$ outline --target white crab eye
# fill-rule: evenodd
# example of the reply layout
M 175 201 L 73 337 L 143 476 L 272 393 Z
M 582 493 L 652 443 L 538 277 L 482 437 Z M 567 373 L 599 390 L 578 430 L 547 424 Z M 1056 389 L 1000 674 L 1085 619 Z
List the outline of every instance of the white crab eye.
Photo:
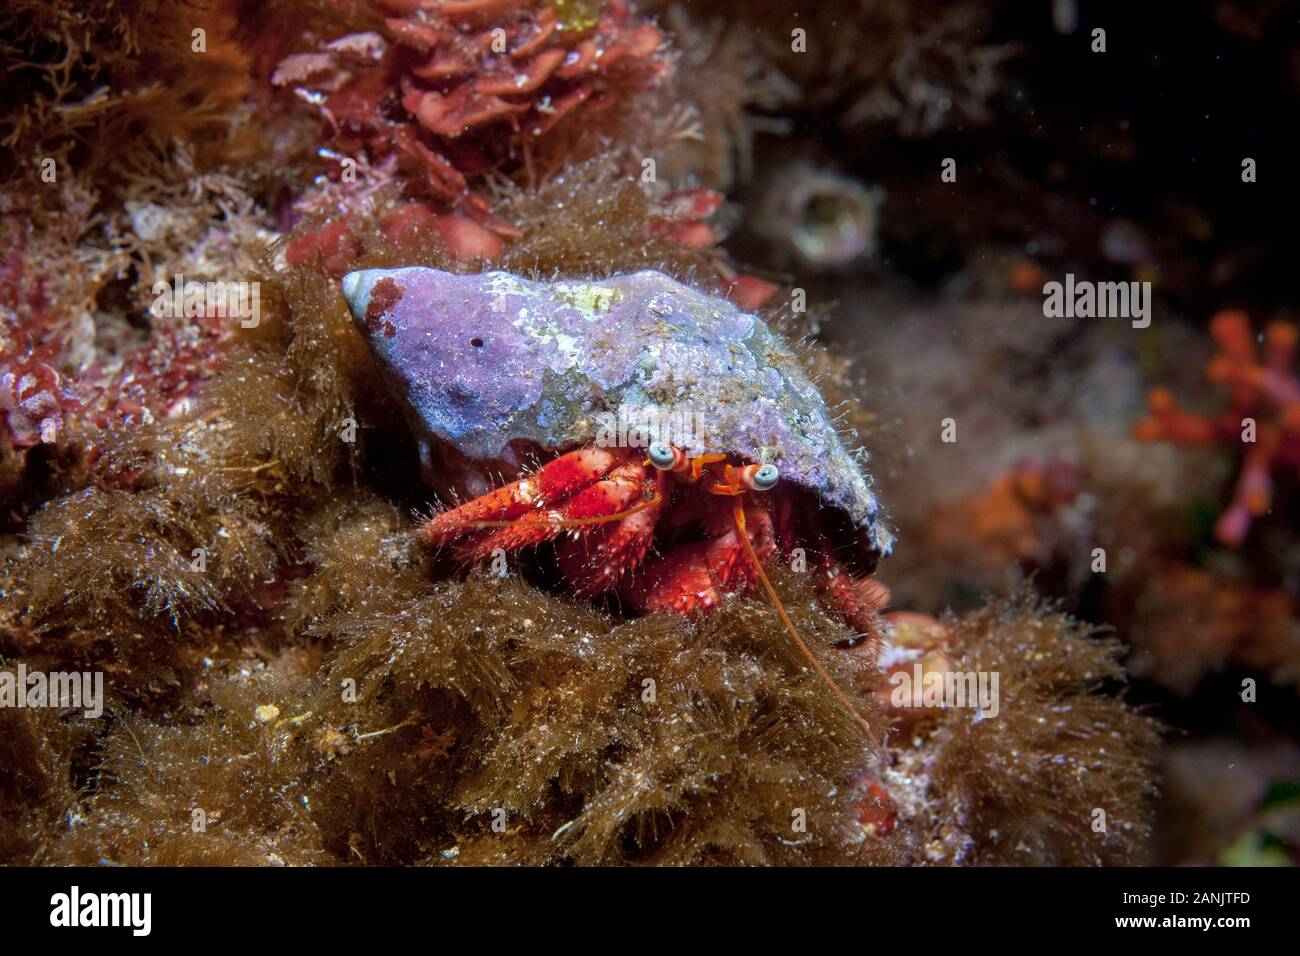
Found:
M 779 472 L 775 465 L 769 464 L 764 464 L 753 473 L 750 483 L 753 490 L 760 491 L 769 490 L 776 485 L 779 479 Z
M 653 443 L 646 451 L 651 464 L 658 470 L 670 470 L 676 461 L 676 457 L 672 448 L 664 443 Z

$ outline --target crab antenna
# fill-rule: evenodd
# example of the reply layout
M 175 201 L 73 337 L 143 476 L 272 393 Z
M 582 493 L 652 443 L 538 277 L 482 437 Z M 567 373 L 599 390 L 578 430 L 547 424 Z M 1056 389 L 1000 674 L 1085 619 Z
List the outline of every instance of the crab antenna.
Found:
M 798 632 L 760 564 L 750 543 L 746 529 L 741 497 L 737 496 L 733 501 L 733 518 L 741 541 L 750 563 L 793 640 L 819 676 L 828 686 L 849 714 L 853 717 L 876 750 L 880 750 L 880 742 L 874 730 L 853 705 L 839 686 L 819 662 Z

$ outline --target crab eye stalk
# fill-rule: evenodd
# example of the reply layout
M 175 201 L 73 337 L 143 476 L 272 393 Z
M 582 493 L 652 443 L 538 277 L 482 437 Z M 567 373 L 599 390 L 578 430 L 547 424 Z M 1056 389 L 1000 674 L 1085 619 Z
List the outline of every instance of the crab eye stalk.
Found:
M 647 453 L 651 465 L 657 469 L 663 471 L 671 470 L 677 462 L 677 453 L 672 447 L 664 443 L 654 443 L 649 446 Z
M 764 464 L 744 470 L 744 482 L 749 489 L 760 492 L 769 490 L 775 486 L 779 479 L 779 472 L 775 465 L 769 464 Z

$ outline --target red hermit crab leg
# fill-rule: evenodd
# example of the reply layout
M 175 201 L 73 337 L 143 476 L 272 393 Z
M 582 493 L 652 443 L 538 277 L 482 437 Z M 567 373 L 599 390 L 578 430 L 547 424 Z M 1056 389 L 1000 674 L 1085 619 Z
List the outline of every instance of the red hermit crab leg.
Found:
M 682 614 L 717 605 L 720 590 L 730 589 L 741 578 L 747 578 L 737 530 L 725 526 L 717 527 L 717 511 L 714 507 L 702 508 L 708 495 L 696 498 L 684 508 L 677 508 L 675 517 L 680 521 L 701 520 L 714 537 L 674 549 L 647 569 L 645 573 L 624 585 L 623 594 L 629 603 L 643 611 L 666 610 Z M 687 485 L 697 485 L 709 467 L 726 462 L 727 455 L 711 454 L 689 458 L 675 446 L 656 442 L 647 449 L 648 461 L 663 476 L 672 474 Z M 714 494 L 742 494 L 748 490 L 765 490 L 775 484 L 777 470 L 771 465 L 751 465 L 740 469 L 726 463 L 723 467 L 723 480 L 701 488 Z M 770 517 L 764 512 L 757 512 L 752 516 L 757 528 L 754 545 L 765 558 L 776 552 L 775 532 Z
M 628 461 L 581 490 L 556 510 L 547 513 L 523 516 L 490 533 L 471 540 L 462 549 L 465 556 L 474 559 L 489 556 L 497 548 L 511 550 L 537 544 L 554 538 L 564 531 L 626 518 L 630 509 L 642 495 L 647 475 L 645 465 Z M 473 522 L 470 527 L 477 529 L 495 525 L 484 522 Z
M 559 545 L 556 550 L 557 561 L 566 578 L 572 582 L 576 593 L 590 598 L 612 588 L 623 573 L 636 567 L 650 548 L 663 506 L 670 492 L 667 475 L 659 471 L 655 478 L 655 491 L 649 507 L 642 510 L 629 509 L 616 520 L 589 534 L 578 536 Z
M 810 541 L 811 560 L 819 567 L 814 579 L 818 590 L 856 632 L 853 638 L 841 643 L 842 648 L 856 646 L 866 639 L 879 635 L 884 625 L 878 614 L 890 603 L 889 589 L 871 576 L 855 577 L 832 556 L 834 550 L 820 519 L 812 514 L 813 527 L 808 528 L 806 518 L 797 521 L 790 498 L 777 498 L 773 510 L 779 544 L 783 554 Z
M 733 527 L 710 539 L 685 545 L 671 551 L 635 580 L 628 583 L 622 593 L 631 605 L 645 611 L 666 610 L 681 614 L 715 606 L 720 598 L 720 592 L 728 590 L 738 582 L 749 580 L 748 567 L 739 539 L 742 534 Z M 776 546 L 769 515 L 760 511 L 750 511 L 753 530 L 745 532 L 754 539 L 751 547 L 766 559 L 776 552 Z
M 890 596 L 889 589 L 883 584 L 871 577 L 855 578 L 828 554 L 822 557 L 823 573 L 819 578 L 818 586 L 857 634 L 839 646 L 856 646 L 866 639 L 879 634 L 882 624 L 878 613 L 889 604 Z
M 426 525 L 424 534 L 431 543 L 443 543 L 462 536 L 478 527 L 482 522 L 507 521 L 567 498 L 575 492 L 605 476 L 623 460 L 623 455 L 611 449 L 593 446 L 574 450 L 549 462 L 532 475 L 504 486 L 436 516 Z

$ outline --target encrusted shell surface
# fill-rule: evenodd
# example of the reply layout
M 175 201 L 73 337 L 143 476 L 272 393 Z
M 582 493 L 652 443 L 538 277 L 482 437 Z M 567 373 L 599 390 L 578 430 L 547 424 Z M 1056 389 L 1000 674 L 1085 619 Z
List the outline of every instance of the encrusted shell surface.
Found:
M 864 545 L 881 556 L 890 550 L 891 537 L 877 518 L 877 504 L 861 461 L 843 445 L 821 394 L 807 376 L 788 342 L 757 317 L 652 270 L 598 280 L 531 281 L 503 271 L 461 276 L 423 267 L 351 272 L 343 280 L 345 294 L 358 327 L 368 339 L 396 395 L 423 440 L 440 439 L 475 461 L 513 461 L 521 440 L 556 451 L 592 442 L 621 406 L 690 415 L 703 424 L 706 441 L 687 447 L 694 455 L 715 450 L 778 466 L 783 481 L 797 482 L 849 516 Z

